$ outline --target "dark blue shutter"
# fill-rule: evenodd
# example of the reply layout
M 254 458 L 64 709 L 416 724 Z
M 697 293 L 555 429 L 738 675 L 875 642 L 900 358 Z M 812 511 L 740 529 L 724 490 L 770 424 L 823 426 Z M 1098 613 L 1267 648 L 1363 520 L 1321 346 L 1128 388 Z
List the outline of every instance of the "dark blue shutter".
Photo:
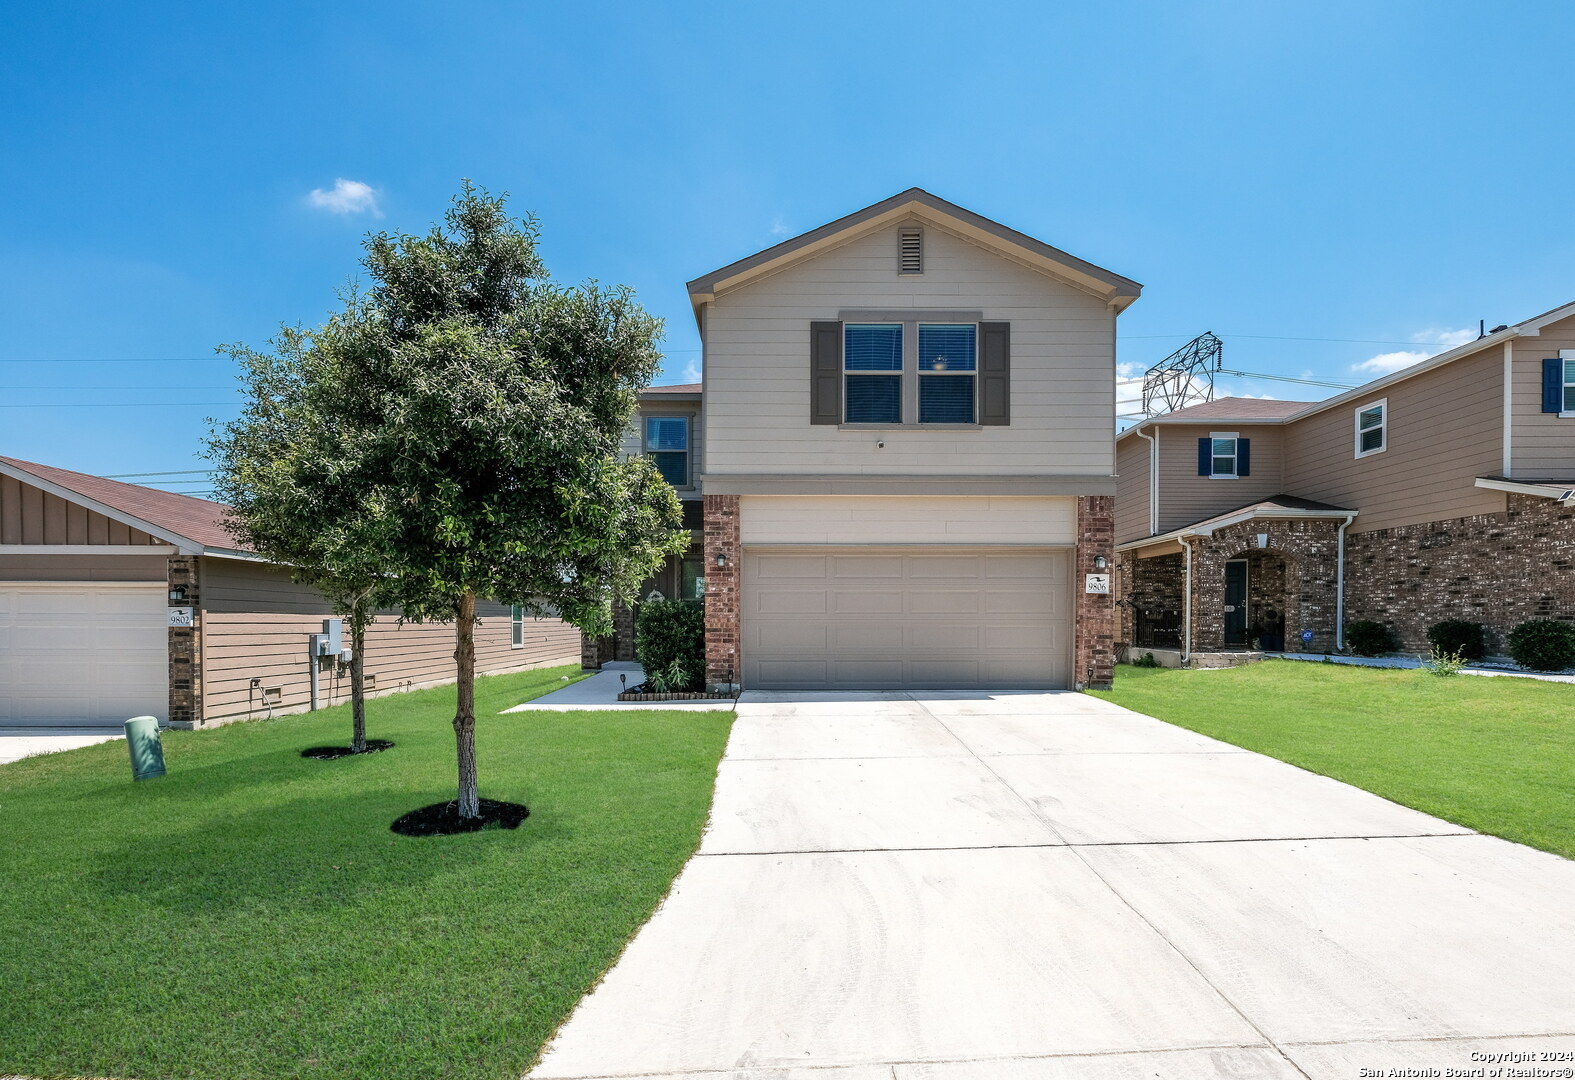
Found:
M 1237 476 L 1246 477 L 1250 475 L 1250 439 L 1240 438 L 1237 441 Z
M 1542 413 L 1559 413 L 1563 411 L 1563 385 L 1562 362 L 1559 358 L 1550 358 L 1542 360 Z
M 1199 438 L 1198 443 L 1198 476 L 1212 476 L 1212 440 L 1208 438 Z

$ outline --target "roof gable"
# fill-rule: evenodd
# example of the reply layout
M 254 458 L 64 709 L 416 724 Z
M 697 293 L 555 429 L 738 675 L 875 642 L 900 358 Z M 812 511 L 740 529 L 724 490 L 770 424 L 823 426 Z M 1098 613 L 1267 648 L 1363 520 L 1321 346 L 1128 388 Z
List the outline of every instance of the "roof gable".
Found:
M 788 266 L 839 246 L 862 235 L 909 219 L 938 225 L 975 244 L 1013 258 L 1035 269 L 1101 298 L 1120 312 L 1140 295 L 1142 285 L 915 187 L 703 275 L 687 283 L 692 303 L 696 308 L 713 298 Z

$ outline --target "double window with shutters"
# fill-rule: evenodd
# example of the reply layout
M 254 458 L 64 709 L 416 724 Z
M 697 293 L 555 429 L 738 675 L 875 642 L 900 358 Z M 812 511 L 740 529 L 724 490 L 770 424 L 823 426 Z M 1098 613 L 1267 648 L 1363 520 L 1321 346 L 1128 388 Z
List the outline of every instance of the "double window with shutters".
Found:
M 914 318 L 886 321 L 816 322 L 811 327 L 812 424 L 989 426 L 1009 424 L 1009 324 Z

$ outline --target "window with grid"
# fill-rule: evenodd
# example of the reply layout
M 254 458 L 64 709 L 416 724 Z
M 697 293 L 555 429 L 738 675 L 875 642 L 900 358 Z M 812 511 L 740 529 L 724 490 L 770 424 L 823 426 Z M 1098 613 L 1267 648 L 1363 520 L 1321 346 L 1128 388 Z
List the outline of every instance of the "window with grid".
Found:
M 902 376 L 903 328 L 901 324 L 863 324 L 849 323 L 844 326 L 843 372 L 844 382 L 844 420 L 848 423 L 881 423 L 898 424 L 902 422 Z
M 689 419 L 685 417 L 661 416 L 648 416 L 645 420 L 645 451 L 664 479 L 675 487 L 686 487 L 690 486 L 689 471 Z
M 977 327 L 973 324 L 920 324 L 918 328 L 918 384 L 919 422 L 939 424 L 971 424 L 975 422 L 975 406 L 977 371 Z

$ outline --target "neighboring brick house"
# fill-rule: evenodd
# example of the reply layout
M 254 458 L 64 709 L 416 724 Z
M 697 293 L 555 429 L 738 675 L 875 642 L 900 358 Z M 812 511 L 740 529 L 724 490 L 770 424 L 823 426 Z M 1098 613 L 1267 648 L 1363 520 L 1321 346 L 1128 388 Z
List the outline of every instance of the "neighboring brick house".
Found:
M 1118 435 L 1117 587 L 1123 644 L 1208 663 L 1206 654 L 1262 648 L 1322 652 L 1342 649 L 1344 627 L 1357 619 L 1391 625 L 1408 651 L 1426 651 L 1426 628 L 1449 617 L 1485 623 L 1494 650 L 1512 626 L 1533 616 L 1575 621 L 1575 511 L 1575 303 L 1511 326 L 1322 402 L 1226 398 L 1146 419 Z
M 714 687 L 817 689 L 1067 688 L 1110 683 L 1115 633 L 1113 599 L 1099 585 L 1114 558 L 1115 318 L 1140 294 L 1138 284 L 922 191 L 912 189 L 688 283 L 703 346 L 703 406 L 693 387 L 657 388 L 646 395 L 631 452 L 651 453 L 662 466 L 681 427 L 660 422 L 675 411 L 689 416 L 685 498 L 702 500 L 703 560 L 678 560 L 666 569 L 669 596 L 697 577 L 706 599 L 708 683 Z M 605 659 L 607 643 L 591 643 L 587 659 Z
M 70 727 L 118 724 L 135 715 L 153 715 L 174 726 L 193 727 L 302 711 L 312 706 L 313 667 L 320 706 L 348 700 L 350 678 L 337 656 L 311 657 L 309 641 L 335 613 L 316 590 L 292 582 L 288 570 L 240 549 L 222 524 L 227 509 L 219 503 L 23 461 L 0 457 L 0 725 Z M 368 629 L 365 668 L 372 694 L 453 681 L 453 624 L 402 624 L 396 613 L 384 613 Z M 561 620 L 528 618 L 504 605 L 482 601 L 476 639 L 478 672 L 493 673 L 574 662 L 580 648 L 579 633 Z

